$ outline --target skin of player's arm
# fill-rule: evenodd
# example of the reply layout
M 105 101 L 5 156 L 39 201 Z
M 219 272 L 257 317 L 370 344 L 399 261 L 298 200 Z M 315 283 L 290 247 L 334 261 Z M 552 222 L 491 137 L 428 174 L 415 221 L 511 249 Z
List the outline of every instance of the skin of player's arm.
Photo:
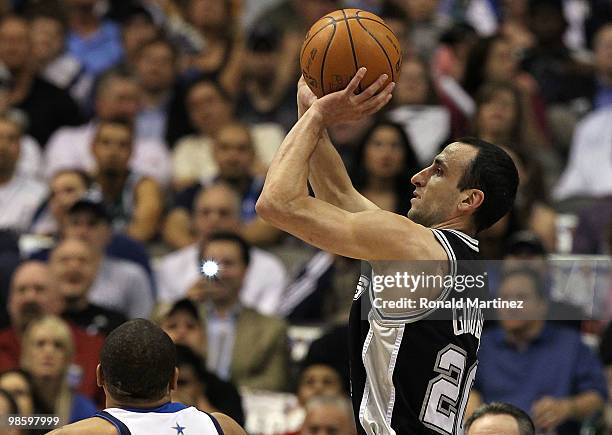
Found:
M 233 419 L 226 415 L 221 413 L 212 413 L 212 417 L 216 418 L 219 424 L 223 430 L 224 434 L 231 435 L 246 435 L 245 430 L 236 423 Z
M 139 241 L 149 241 L 157 232 L 162 211 L 162 195 L 160 187 L 156 182 L 149 178 L 145 178 L 137 185 L 135 193 L 135 207 L 131 222 L 129 223 L 127 231 L 128 235 Z
M 321 249 L 343 256 L 366 260 L 441 259 L 441 250 L 430 230 L 404 217 L 378 209 L 352 213 L 308 195 L 307 182 L 309 172 L 308 163 L 325 125 L 322 104 L 327 104 L 327 110 L 333 111 L 336 101 L 352 94 L 366 71 L 360 70 L 346 90 L 331 94 L 315 102 L 295 125 L 281 145 L 270 167 L 263 190 L 257 204 L 257 212 L 264 219 L 281 229 Z M 387 92 L 361 101 L 368 110 L 378 111 L 391 97 L 392 86 Z M 339 119 L 329 114 L 333 122 Z
M 95 417 L 79 421 L 54 430 L 46 434 L 48 435 L 119 435 L 113 424 L 99 417 Z
M 171 210 L 165 220 L 162 230 L 162 235 L 163 239 L 167 244 L 176 249 L 181 249 L 195 242 L 196 239 L 191 230 L 191 218 L 189 213 L 186 209 L 177 207 Z
M 353 186 L 344 164 L 339 154 L 333 145 L 327 131 L 324 130 L 314 151 L 309 160 L 309 182 L 317 198 L 348 211 L 353 212 L 378 209 L 376 205 L 359 193 Z M 302 76 L 298 84 L 298 119 L 306 112 L 316 99 L 314 93 L 310 90 Z M 365 90 L 373 95 L 380 89 L 387 78 L 380 77 L 378 81 L 373 84 L 370 89 Z M 357 112 L 356 119 L 361 118 Z

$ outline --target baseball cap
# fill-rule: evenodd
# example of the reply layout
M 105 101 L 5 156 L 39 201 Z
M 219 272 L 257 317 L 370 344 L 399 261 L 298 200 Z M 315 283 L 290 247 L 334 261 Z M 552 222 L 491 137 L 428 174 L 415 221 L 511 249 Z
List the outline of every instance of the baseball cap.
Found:
M 106 207 L 103 202 L 101 193 L 95 190 L 90 190 L 73 204 L 69 209 L 67 214 L 74 214 L 85 211 L 93 214 L 97 217 L 109 223 L 112 221 L 111 217 Z

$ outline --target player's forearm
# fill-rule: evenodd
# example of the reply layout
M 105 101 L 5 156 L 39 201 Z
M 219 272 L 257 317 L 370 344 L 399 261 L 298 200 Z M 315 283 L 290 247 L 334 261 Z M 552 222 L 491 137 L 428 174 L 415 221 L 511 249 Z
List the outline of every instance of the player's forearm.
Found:
M 313 105 L 299 120 L 288 134 L 278 150 L 269 168 L 263 190 L 257 203 L 257 212 L 264 219 L 272 222 L 290 209 L 292 202 L 298 198 L 308 196 L 307 184 L 309 169 L 308 162 L 316 147 L 320 136 L 324 128 L 322 116 Z

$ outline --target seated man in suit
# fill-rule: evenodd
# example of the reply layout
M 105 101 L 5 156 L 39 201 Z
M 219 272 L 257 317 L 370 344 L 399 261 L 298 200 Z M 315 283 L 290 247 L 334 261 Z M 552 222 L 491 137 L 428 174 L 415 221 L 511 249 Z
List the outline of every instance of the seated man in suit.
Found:
M 207 361 L 208 369 L 223 379 L 232 381 L 239 386 L 256 389 L 277 390 L 285 388 L 287 379 L 288 350 L 287 343 L 287 325 L 280 319 L 263 315 L 252 309 L 244 306 L 239 301 L 239 295 L 244 283 L 245 274 L 250 260 L 249 245 L 238 235 L 231 233 L 214 233 L 209 239 L 208 243 L 202 252 L 203 260 L 211 260 L 217 263 L 219 268 L 218 274 L 210 278 L 202 277 L 198 283 L 199 291 L 190 293 L 190 298 L 200 303 L 200 311 L 206 327 L 208 356 Z

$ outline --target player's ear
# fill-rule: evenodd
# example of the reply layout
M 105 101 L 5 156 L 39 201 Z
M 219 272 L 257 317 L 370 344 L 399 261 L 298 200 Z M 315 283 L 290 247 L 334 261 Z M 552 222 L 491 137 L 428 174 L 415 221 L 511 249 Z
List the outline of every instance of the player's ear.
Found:
M 461 201 L 459 205 L 459 210 L 463 212 L 467 212 L 476 209 L 481 206 L 484 201 L 484 192 L 478 189 L 467 189 L 461 193 Z
M 179 368 L 177 367 L 175 367 L 173 374 L 171 377 L 169 385 L 170 389 L 170 391 L 174 391 L 177 390 L 178 386 Z
M 96 382 L 98 387 L 103 387 L 104 378 L 100 363 L 98 364 L 96 368 Z

